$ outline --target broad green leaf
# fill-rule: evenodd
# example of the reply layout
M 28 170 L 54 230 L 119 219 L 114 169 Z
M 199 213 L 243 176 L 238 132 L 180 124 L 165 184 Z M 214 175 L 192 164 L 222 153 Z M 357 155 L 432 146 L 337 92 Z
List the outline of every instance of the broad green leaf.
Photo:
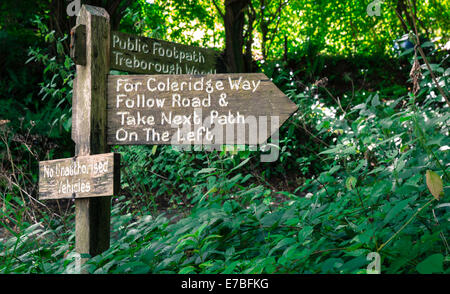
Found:
M 200 202 L 202 202 L 205 198 L 205 197 L 211 193 L 214 193 L 218 191 L 217 187 L 215 186 L 213 187 L 206 192 L 199 201 Z
M 241 261 L 234 261 L 230 264 L 226 265 L 225 270 L 221 273 L 224 274 L 229 274 L 233 273 L 233 271 L 237 266 L 240 262 Z
M 203 168 L 205 169 L 201 169 L 198 173 L 197 171 L 197 175 L 199 174 L 206 173 L 210 173 L 216 170 L 216 168 Z
M 295 239 L 293 238 L 285 238 L 280 241 L 270 250 L 268 254 L 269 256 L 274 252 L 279 249 L 283 247 L 288 246 L 295 243 Z
M 337 148 L 331 148 L 321 152 L 318 154 L 333 154 L 338 152 L 340 152 L 338 151 L 342 149 L 339 147 L 335 147 Z
M 321 273 L 327 274 L 325 273 L 333 272 L 334 268 L 338 268 L 343 265 L 343 263 L 342 259 L 338 258 L 327 258 L 321 265 Z
M 337 165 L 333 167 L 328 171 L 329 176 L 330 175 L 331 175 L 340 169 L 342 167 L 339 165 Z
M 443 266 L 444 256 L 441 254 L 433 254 L 425 259 L 425 260 L 419 263 L 416 267 L 417 271 L 422 274 L 442 273 L 443 271 Z
M 219 235 L 215 234 L 216 235 L 210 235 L 203 239 L 202 238 L 202 242 L 206 242 L 208 240 L 216 238 L 220 238 L 223 236 Z
M 373 107 L 375 107 L 379 105 L 380 105 L 379 96 L 377 93 L 372 99 L 372 102 L 371 103 Z
M 353 107 L 352 110 L 364 109 L 366 108 L 366 104 L 364 103 L 360 103 L 362 104 L 359 104 Z
M 391 209 L 389 211 L 386 215 L 385 220 L 384 218 L 384 223 L 388 223 L 390 221 L 395 217 L 398 216 L 401 211 L 406 208 L 406 207 L 409 203 L 412 200 L 410 199 L 406 199 L 396 203 L 394 207 Z
M 359 270 L 365 269 L 366 268 L 368 264 L 366 258 L 366 256 L 362 255 L 364 256 L 359 256 L 352 259 L 345 263 L 340 269 L 340 270 L 344 271 L 341 273 L 354 273 L 354 271 Z
M 428 41 L 426 42 L 425 42 L 422 44 L 421 45 L 422 48 L 429 47 L 434 47 L 434 43 L 429 41 Z
M 195 271 L 195 267 L 191 266 L 189 266 L 182 268 L 179 272 L 179 274 L 185 274 L 192 273 L 196 273 Z
M 379 122 L 382 128 L 388 129 L 392 126 L 393 122 L 390 118 L 386 118 L 386 119 L 379 120 L 381 121 Z
M 262 217 L 260 221 L 262 226 L 269 227 L 275 226 L 279 222 L 282 215 L 280 215 L 281 211 L 276 211 L 278 212 L 268 213 Z
M 313 231 L 313 227 L 311 226 L 305 226 L 298 234 L 298 238 L 299 242 L 303 243 Z
M 284 257 L 289 260 L 292 259 L 294 259 L 298 253 L 299 252 L 297 248 L 300 245 L 298 244 L 294 244 L 285 249 L 282 255 Z
M 414 48 L 410 48 L 404 51 L 399 55 L 400 57 L 408 54 L 412 53 Z
M 232 171 L 238 169 L 246 164 L 251 158 L 250 156 L 249 158 L 248 158 L 244 160 L 238 165 L 229 171 Z
M 197 242 L 193 241 L 195 240 L 190 239 L 186 239 L 182 241 L 177 245 L 177 246 L 174 251 L 174 252 L 178 252 L 179 249 L 182 248 L 189 246 L 189 245 L 195 248 L 197 246 Z
M 358 165 L 352 172 L 354 174 L 360 171 L 363 167 L 367 166 L 367 160 L 363 159 L 362 161 L 361 159 Z

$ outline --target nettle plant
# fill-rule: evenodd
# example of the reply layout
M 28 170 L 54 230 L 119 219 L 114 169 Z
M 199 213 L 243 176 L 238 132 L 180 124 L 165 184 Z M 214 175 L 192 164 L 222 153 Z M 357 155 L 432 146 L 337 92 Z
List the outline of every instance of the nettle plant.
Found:
M 194 204 L 188 216 L 176 220 L 160 216 L 155 219 L 148 216 L 134 218 L 130 215 L 117 216 L 121 224 L 117 241 L 109 251 L 91 260 L 89 264 L 91 272 L 218 273 L 365 273 L 369 262 L 367 258 L 373 251 L 381 255 L 381 271 L 387 273 L 431 273 L 448 272 L 448 221 L 450 214 L 445 201 L 448 197 L 448 174 L 447 170 L 449 138 L 448 109 L 440 96 L 431 94 L 434 87 L 424 74 L 421 92 L 393 99 L 374 93 L 357 99 L 365 102 L 352 107 L 345 115 L 338 115 L 321 103 L 307 102 L 308 92 L 292 92 L 299 103 L 303 103 L 308 123 L 317 122 L 316 135 L 323 134 L 322 139 L 329 139 L 329 147 L 320 152 L 325 170 L 310 177 L 293 192 L 274 191 L 262 185 L 253 184 L 255 179 L 245 175 L 251 161 L 247 154 L 233 157 L 227 156 L 198 154 L 189 159 L 186 154 L 176 153 L 171 157 L 173 161 L 181 160 L 187 163 L 178 170 L 191 171 L 195 188 L 189 198 Z M 283 195 L 284 201 L 276 205 L 273 201 L 275 194 Z M 167 156 L 161 163 L 168 168 Z M 304 158 L 299 161 L 304 165 L 308 160 Z M 445 71 L 441 78 L 448 79 Z M 292 120 L 298 124 L 299 117 Z M 154 164 L 160 160 L 156 155 Z M 169 150 L 160 150 L 164 154 Z
M 50 127 L 49 137 L 60 137 L 65 135 L 64 132 L 70 132 L 72 123 L 71 114 L 71 108 L 72 90 L 74 74 L 74 64 L 70 56 L 65 54 L 65 50 L 64 45 L 68 35 L 58 39 L 54 30 L 50 30 L 40 17 L 36 17 L 33 22 L 37 28 L 37 32 L 42 38 L 48 47 L 44 48 L 38 46 L 29 48 L 28 52 L 29 58 L 25 63 L 37 62 L 44 67 L 43 71 L 42 82 L 39 83 L 40 89 L 38 94 L 47 107 L 40 111 L 48 118 L 37 120 L 45 122 L 50 121 L 50 126 L 45 126 L 44 128 Z
M 355 120 L 337 120 L 331 126 L 338 134 L 335 145 L 321 154 L 328 154 L 334 165 L 329 172 L 319 176 L 319 180 L 327 189 L 328 196 L 353 200 L 353 207 L 359 206 L 360 210 L 356 219 L 344 215 L 344 226 L 354 231 L 354 239 L 360 247 L 380 252 L 386 272 L 409 272 L 415 269 L 421 272 L 442 272 L 444 259 L 448 258 L 449 248 L 447 240 L 449 231 L 448 218 L 449 214 L 448 205 L 434 200 L 448 199 L 448 191 L 449 175 L 448 171 L 449 153 L 449 113 L 443 97 L 437 93 L 429 72 L 425 71 L 420 92 L 395 99 L 382 98 L 377 94 L 370 95 L 366 102 L 353 107 L 346 117 L 357 115 Z M 437 71 L 442 73 L 440 80 L 444 85 L 448 84 L 448 71 L 444 71 L 440 63 L 433 65 Z M 346 187 L 341 189 L 335 187 Z

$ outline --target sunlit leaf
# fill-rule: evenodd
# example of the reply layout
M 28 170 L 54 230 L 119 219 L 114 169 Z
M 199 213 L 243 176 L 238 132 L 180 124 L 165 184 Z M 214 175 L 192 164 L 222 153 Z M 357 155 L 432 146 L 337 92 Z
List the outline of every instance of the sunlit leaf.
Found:
M 357 179 L 355 177 L 351 176 L 352 177 L 347 178 L 346 182 L 346 186 L 348 190 L 351 190 L 355 188 L 356 187 Z
M 426 172 L 426 183 L 429 190 L 433 196 L 436 200 L 439 200 L 440 196 L 443 192 L 443 183 L 441 178 L 434 171 L 428 170 Z

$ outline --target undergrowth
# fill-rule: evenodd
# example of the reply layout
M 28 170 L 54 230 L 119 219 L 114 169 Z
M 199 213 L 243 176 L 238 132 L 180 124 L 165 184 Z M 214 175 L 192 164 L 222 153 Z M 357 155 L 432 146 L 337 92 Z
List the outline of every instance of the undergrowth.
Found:
M 449 107 L 422 59 L 415 56 L 409 59 L 411 66 L 417 58 L 420 62 L 422 78 L 412 81 L 415 91 L 408 90 L 404 85 L 393 85 L 391 89 L 372 91 L 353 88 L 342 95 L 327 87 L 327 80 L 322 78 L 310 83 L 301 80 L 301 73 L 293 70 L 289 62 L 265 64 L 263 69 L 300 109 L 280 129 L 279 159 L 272 163 L 260 162 L 261 151 L 181 151 L 168 146 L 114 147 L 114 151 L 122 153 L 122 194 L 112 197 L 111 246 L 107 251 L 88 260 L 86 270 L 92 273 L 366 273 L 369 253 L 375 252 L 381 255 L 381 273 L 449 273 L 450 248 L 448 243 L 450 214 L 449 203 Z M 74 273 L 77 269 L 77 256 L 74 250 L 73 202 L 42 203 L 35 197 L 37 184 L 36 165 L 39 160 L 55 158 L 69 152 L 61 147 L 70 137 L 70 93 L 71 63 L 66 59 L 58 60 L 41 51 L 30 49 L 30 61 L 42 62 L 47 67 L 40 98 L 51 101 L 44 108 L 52 120 L 39 118 L 40 110 L 27 112 L 19 125 L 12 114 L 0 125 L 1 165 L 1 212 L 0 273 Z M 450 74 L 447 54 L 431 65 L 441 87 L 447 94 Z M 1 101 L 5 107 L 13 101 Z

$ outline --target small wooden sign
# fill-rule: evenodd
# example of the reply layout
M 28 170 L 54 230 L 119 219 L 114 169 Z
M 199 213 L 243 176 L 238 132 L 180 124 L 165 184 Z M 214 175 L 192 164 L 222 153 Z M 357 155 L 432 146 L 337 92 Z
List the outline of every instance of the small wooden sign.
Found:
M 113 69 L 135 73 L 150 74 L 207 74 L 216 73 L 216 63 L 218 52 L 212 49 L 191 46 L 128 34 L 121 32 L 113 31 L 111 34 L 111 45 L 110 68 Z
M 108 77 L 107 110 L 107 144 L 129 144 L 133 145 L 146 144 L 200 145 L 229 145 L 242 144 L 255 145 L 264 143 L 297 109 L 296 104 L 292 102 L 263 73 L 241 74 L 183 75 L 121 75 Z
M 120 154 L 116 153 L 109 153 L 97 155 L 85 156 L 39 162 L 39 199 L 83 198 L 88 197 L 111 196 L 118 193 L 120 185 Z

